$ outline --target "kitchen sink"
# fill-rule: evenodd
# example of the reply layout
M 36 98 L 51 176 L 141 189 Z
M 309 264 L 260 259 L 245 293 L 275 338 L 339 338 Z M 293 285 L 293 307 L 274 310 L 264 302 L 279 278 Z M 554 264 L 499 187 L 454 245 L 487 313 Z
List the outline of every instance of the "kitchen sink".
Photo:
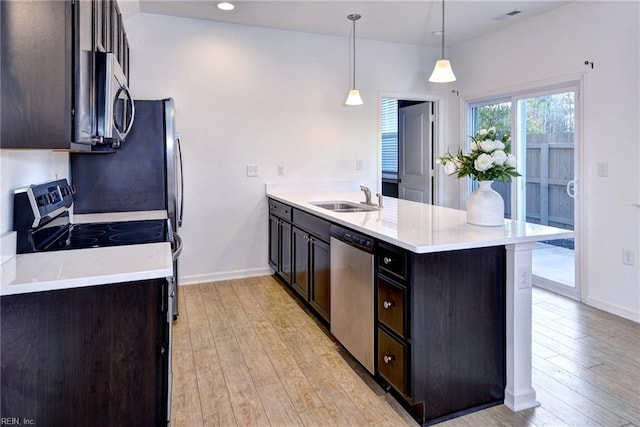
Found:
M 317 202 L 311 202 L 312 205 L 328 210 L 335 212 L 345 213 L 352 212 L 365 212 L 376 211 L 379 209 L 376 207 L 367 205 L 359 203 L 347 201 L 321 201 Z

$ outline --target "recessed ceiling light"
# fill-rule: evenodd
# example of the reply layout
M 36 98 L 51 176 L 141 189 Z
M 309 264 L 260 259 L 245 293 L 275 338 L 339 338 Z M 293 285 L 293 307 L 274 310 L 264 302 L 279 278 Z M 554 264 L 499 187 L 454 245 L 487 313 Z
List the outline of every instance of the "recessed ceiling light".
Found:
M 217 7 L 222 10 L 227 11 L 233 10 L 235 7 L 234 5 L 228 2 L 221 2 L 217 4 Z

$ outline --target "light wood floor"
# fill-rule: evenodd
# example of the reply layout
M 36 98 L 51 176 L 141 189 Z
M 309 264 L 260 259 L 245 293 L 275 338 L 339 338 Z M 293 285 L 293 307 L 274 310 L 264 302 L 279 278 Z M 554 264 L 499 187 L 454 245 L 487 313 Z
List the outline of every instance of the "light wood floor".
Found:
M 417 425 L 392 398 L 383 391 L 310 314 L 273 278 L 267 276 L 180 287 L 180 319 L 174 323 L 174 376 L 172 410 L 172 426 L 360 426 L 373 425 L 388 426 Z M 502 405 L 442 423 L 441 426 L 640 426 L 640 325 L 538 289 L 534 289 L 533 324 L 533 381 L 541 407 L 514 413 Z

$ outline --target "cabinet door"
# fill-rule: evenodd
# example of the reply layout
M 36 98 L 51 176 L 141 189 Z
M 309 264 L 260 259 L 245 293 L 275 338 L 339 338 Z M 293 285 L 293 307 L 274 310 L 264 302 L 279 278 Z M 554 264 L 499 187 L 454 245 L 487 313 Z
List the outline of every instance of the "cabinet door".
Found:
M 71 1 L 0 1 L 0 62 L 2 94 L 0 101 L 0 148 L 69 148 L 72 129 L 72 7 Z
M 111 6 L 110 17 L 110 52 L 114 53 L 117 58 L 120 59 L 120 45 L 121 23 L 121 18 L 119 9 L 117 1 L 110 1 Z
M 312 238 L 311 243 L 311 280 L 310 303 L 325 320 L 330 321 L 330 245 L 318 239 Z
M 168 325 L 163 298 L 166 294 L 166 280 L 147 280 L 143 281 L 5 296 L 0 299 L 2 314 L 0 345 L 2 364 L 2 378 L 0 401 L 4 416 L 26 417 L 43 426 L 109 426 L 122 425 L 124 419 L 135 420 L 134 425 L 147 426 L 166 425 L 168 359 L 162 341 Z
M 278 264 L 279 254 L 279 241 L 280 243 L 279 234 L 279 220 L 275 216 L 271 215 L 269 218 L 269 263 L 277 272 L 279 263 Z
M 94 20 L 94 41 L 95 39 L 94 50 L 102 52 L 109 52 L 111 48 L 111 36 L 110 25 L 111 5 L 111 1 L 103 0 L 93 0 Z
M 293 267 L 292 284 L 295 290 L 306 300 L 309 294 L 309 237 L 307 233 L 293 226 L 293 238 L 292 242 L 293 246 L 292 250 L 293 262 L 292 260 Z
M 129 59 L 130 52 L 129 49 L 129 45 L 128 40 L 125 33 L 123 36 L 123 50 L 122 54 L 123 58 L 122 67 L 124 73 L 127 79 L 127 83 L 130 88 L 130 82 Z
M 282 278 L 284 279 L 286 283 L 291 284 L 292 278 L 292 228 L 291 224 L 281 221 L 279 228 L 280 235 L 279 266 L 278 270 Z

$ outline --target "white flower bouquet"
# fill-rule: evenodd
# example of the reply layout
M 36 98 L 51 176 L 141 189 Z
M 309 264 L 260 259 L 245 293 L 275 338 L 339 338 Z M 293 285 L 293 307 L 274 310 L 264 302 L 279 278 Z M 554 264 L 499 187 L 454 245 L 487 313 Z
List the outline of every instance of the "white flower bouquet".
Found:
M 494 126 L 488 129 L 480 129 L 472 139 L 470 153 L 464 153 L 459 149 L 457 155 L 453 156 L 449 153 L 439 158 L 437 162 L 443 166 L 446 174 L 451 175 L 456 174 L 458 178 L 469 176 L 479 181 L 491 181 L 499 179 L 504 183 L 520 175 L 516 170 L 516 158 L 510 153 L 509 134 L 503 135 L 501 139 L 496 139 L 496 131 Z

